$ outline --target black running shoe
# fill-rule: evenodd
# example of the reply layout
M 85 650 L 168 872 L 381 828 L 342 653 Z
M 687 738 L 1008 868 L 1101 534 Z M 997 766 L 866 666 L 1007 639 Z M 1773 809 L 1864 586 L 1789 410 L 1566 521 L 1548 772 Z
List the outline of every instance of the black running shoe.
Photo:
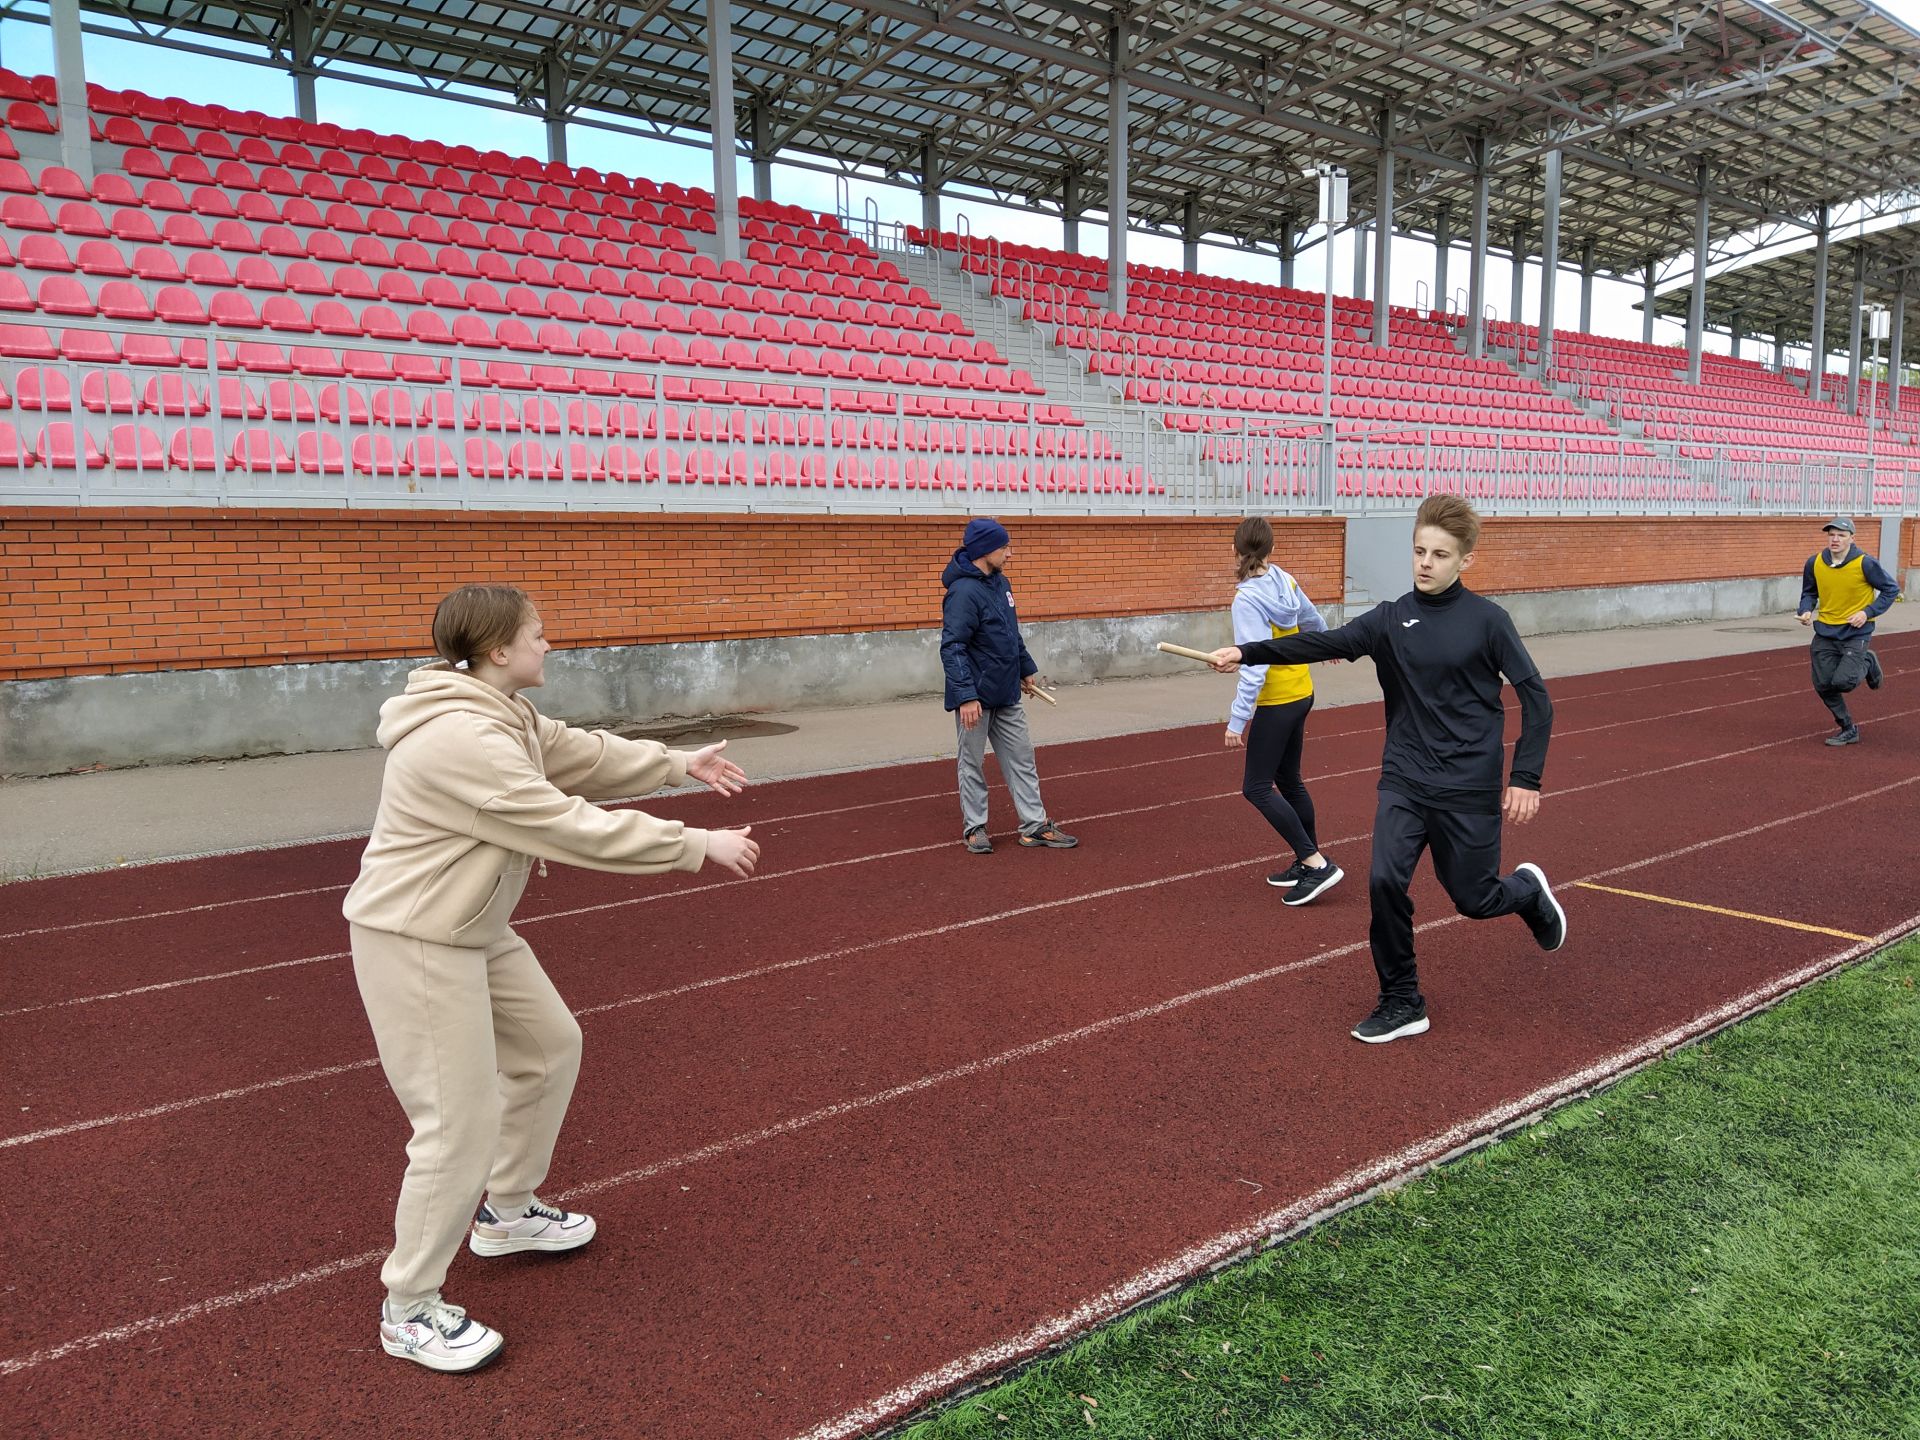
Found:
M 1282 899 L 1282 903 L 1289 906 L 1305 905 L 1335 885 L 1344 877 L 1344 873 L 1337 864 L 1330 861 L 1320 869 L 1304 868 L 1299 878 Z
M 1349 1032 L 1354 1038 L 1368 1044 L 1383 1044 L 1397 1039 L 1426 1033 L 1430 1026 L 1424 999 L 1383 996 L 1372 1013 Z
M 1533 908 L 1523 914 L 1537 942 L 1544 951 L 1555 952 L 1564 945 L 1567 937 L 1567 922 L 1565 912 L 1556 898 L 1541 868 L 1533 862 L 1525 862 L 1516 867 L 1516 873 L 1528 873 L 1538 885 L 1539 893 Z
M 1825 744 L 1830 747 L 1839 747 L 1853 745 L 1860 742 L 1860 735 L 1857 725 L 1847 727 L 1825 740 Z
M 986 830 L 982 828 L 967 832 L 964 845 L 970 854 L 991 854 L 994 848 Z
M 1308 868 L 1302 862 L 1296 861 L 1284 871 L 1274 873 L 1267 876 L 1267 884 L 1277 888 L 1289 888 L 1295 885 Z
M 1882 668 L 1878 657 L 1869 649 L 1865 652 L 1866 666 L 1866 683 L 1871 690 L 1880 690 L 1884 677 Z

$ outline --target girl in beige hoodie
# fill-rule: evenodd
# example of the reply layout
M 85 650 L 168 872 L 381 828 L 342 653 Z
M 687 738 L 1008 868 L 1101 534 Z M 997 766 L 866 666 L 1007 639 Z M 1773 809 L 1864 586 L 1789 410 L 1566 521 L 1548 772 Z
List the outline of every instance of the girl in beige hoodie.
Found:
M 355 973 L 386 1076 L 414 1127 L 395 1220 L 395 1246 L 381 1273 L 388 1291 L 380 1326 L 383 1349 L 443 1372 L 477 1369 L 499 1355 L 503 1337 L 440 1299 L 440 1286 L 471 1220 L 470 1250 L 481 1255 L 574 1249 L 593 1238 L 594 1221 L 538 1200 L 579 1067 L 579 1025 L 509 921 L 536 859 L 636 875 L 699 870 L 707 860 L 743 877 L 752 874 L 759 852 L 746 829 L 703 831 L 632 810 L 608 811 L 593 804 L 698 779 L 723 794 L 738 793 L 746 777 L 713 746 L 691 753 L 566 726 L 541 716 L 519 692 L 542 684 L 547 643 L 533 603 L 516 587 L 469 585 L 447 596 L 436 611 L 433 642 L 443 661 L 412 672 L 405 691 L 382 705 L 378 739 L 388 751 L 379 809 L 358 877 L 345 899 Z

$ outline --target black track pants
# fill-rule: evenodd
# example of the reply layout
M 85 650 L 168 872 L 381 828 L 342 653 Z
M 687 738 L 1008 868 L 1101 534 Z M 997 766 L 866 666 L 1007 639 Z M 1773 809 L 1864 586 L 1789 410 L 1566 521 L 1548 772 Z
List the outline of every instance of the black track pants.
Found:
M 1314 703 L 1312 695 L 1290 703 L 1256 707 L 1246 732 L 1243 795 L 1264 817 L 1295 852 L 1296 859 L 1304 860 L 1318 850 L 1314 807 L 1301 775 L 1305 723 Z

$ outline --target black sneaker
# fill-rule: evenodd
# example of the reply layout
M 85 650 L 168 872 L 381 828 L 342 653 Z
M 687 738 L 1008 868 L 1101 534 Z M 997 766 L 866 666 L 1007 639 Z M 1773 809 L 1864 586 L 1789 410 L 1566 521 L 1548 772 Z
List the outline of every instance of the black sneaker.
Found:
M 1830 747 L 1837 747 L 1853 745 L 1859 743 L 1861 738 L 1857 726 L 1849 726 L 1825 740 L 1825 744 Z
M 982 828 L 967 832 L 964 838 L 965 846 L 969 853 L 982 855 L 993 853 L 993 846 L 986 830 Z
M 1878 658 L 1870 649 L 1865 652 L 1866 666 L 1866 683 L 1871 690 L 1880 690 L 1884 677 L 1882 668 Z
M 1289 906 L 1297 906 L 1306 904 L 1335 885 L 1344 877 L 1344 873 L 1337 864 L 1329 861 L 1324 867 L 1317 869 L 1303 867 L 1299 878 L 1282 899 L 1282 903 Z
M 1285 870 L 1271 874 L 1267 878 L 1267 884 L 1277 888 L 1289 888 L 1295 885 L 1308 868 L 1303 863 L 1297 860 Z
M 1383 1044 L 1397 1039 L 1426 1033 L 1430 1026 L 1424 999 L 1383 996 L 1372 1013 L 1350 1032 L 1354 1038 L 1368 1044 Z
M 1034 833 L 1021 833 L 1018 842 L 1020 846 L 1030 848 L 1040 847 L 1068 849 L 1077 846 L 1079 842 L 1076 838 L 1061 832 L 1056 825 L 1049 823 Z
M 1544 951 L 1555 952 L 1564 945 L 1567 937 L 1567 922 L 1565 912 L 1554 895 L 1544 873 L 1538 865 L 1531 862 L 1525 862 L 1516 867 L 1516 873 L 1529 873 L 1540 889 L 1534 912 L 1523 914 L 1536 940 Z

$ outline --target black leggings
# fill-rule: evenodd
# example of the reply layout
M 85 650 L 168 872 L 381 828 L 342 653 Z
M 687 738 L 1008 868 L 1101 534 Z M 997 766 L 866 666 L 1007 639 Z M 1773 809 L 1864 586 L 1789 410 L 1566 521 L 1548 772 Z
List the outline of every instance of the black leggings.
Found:
M 1313 803 L 1301 777 L 1305 722 L 1314 702 L 1311 695 L 1298 701 L 1256 707 L 1245 734 L 1245 766 L 1242 793 L 1303 861 L 1318 850 Z

